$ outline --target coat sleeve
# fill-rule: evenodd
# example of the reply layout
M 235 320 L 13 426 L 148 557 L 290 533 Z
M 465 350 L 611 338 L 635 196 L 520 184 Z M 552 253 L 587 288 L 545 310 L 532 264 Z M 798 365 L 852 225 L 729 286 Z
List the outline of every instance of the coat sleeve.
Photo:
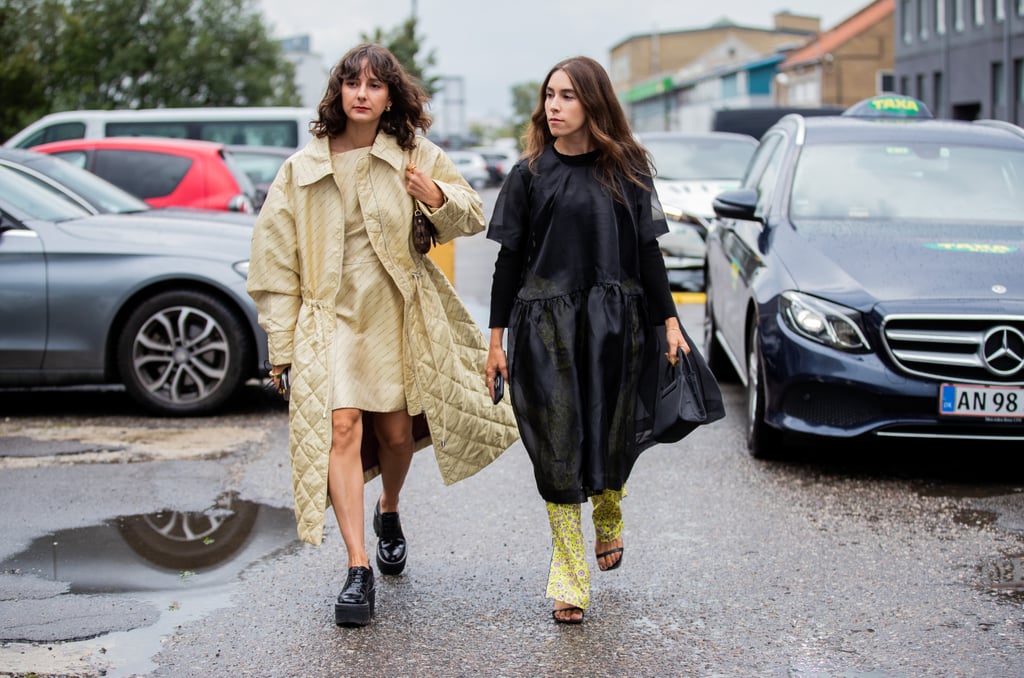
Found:
M 435 226 L 439 243 L 449 242 L 460 236 L 477 234 L 485 229 L 485 221 L 481 197 L 469 185 L 445 152 L 427 139 L 418 137 L 415 153 L 417 165 L 432 178 L 445 195 L 445 203 L 439 208 L 434 210 L 422 203 L 417 204 Z
M 255 302 L 258 313 L 258 322 L 268 335 L 269 360 L 274 365 L 290 364 L 293 359 L 293 345 L 294 331 L 301 304 L 296 229 L 290 194 L 293 186 L 290 164 L 286 163 L 274 181 L 254 226 L 246 289 Z

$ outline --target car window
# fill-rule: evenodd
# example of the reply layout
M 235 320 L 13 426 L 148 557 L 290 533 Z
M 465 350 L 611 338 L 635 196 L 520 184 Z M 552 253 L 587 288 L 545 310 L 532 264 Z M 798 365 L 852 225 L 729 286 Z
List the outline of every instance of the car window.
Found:
M 88 210 L 65 200 L 55 200 L 52 189 L 45 188 L 21 174 L 6 167 L 0 167 L 0 196 L 14 207 L 34 219 L 50 221 L 60 221 L 88 216 Z
M 137 136 L 149 136 L 175 138 L 189 138 L 188 127 L 187 123 L 181 122 L 110 122 L 105 125 L 105 136 L 112 137 Z
M 236 166 L 242 170 L 253 182 L 262 183 L 271 183 L 288 156 L 276 154 L 267 154 L 231 151 L 230 155 Z
M 255 196 L 256 190 L 252 180 L 235 160 L 233 155 L 226 150 L 222 150 L 221 155 L 225 163 L 242 192 L 251 197 Z
M 778 146 L 782 139 L 781 134 L 772 134 L 765 137 L 756 150 L 748 164 L 748 169 L 743 180 L 743 188 L 756 188 L 766 165 L 767 165 L 772 154 Z
M 102 212 L 119 214 L 146 211 L 150 209 L 148 205 L 132 195 L 89 171 L 74 166 L 60 158 L 44 156 L 30 166 L 73 192 Z
M 199 123 L 196 138 L 232 145 L 273 146 L 293 148 L 298 147 L 298 126 L 294 120 L 283 120 L 279 121 L 241 121 L 207 122 Z
M 143 199 L 167 196 L 174 191 L 192 165 L 192 160 L 186 157 L 143 151 L 108 149 L 96 150 L 92 171 L 96 174 L 136 196 Z
M 1024 216 L 1024 152 L 1017 149 L 937 143 L 878 143 L 820 144 L 805 147 L 796 167 L 790 201 L 790 211 L 792 219 L 862 219 L 952 221 L 996 221 L 1019 228 Z
M 756 189 L 757 195 L 756 216 L 764 216 L 767 211 L 782 163 L 785 147 L 782 143 L 783 138 L 782 134 L 773 134 L 766 137 L 760 145 L 757 156 L 752 162 L 751 166 L 754 171 L 748 177 L 748 181 L 753 181 L 752 187 Z
M 47 126 L 39 130 L 27 137 L 17 144 L 17 148 L 28 148 L 45 143 L 74 139 L 84 138 L 85 134 L 85 124 L 80 122 L 69 122 L 65 123 L 59 123 Z
M 714 179 L 737 180 L 742 177 L 749 161 L 757 145 L 730 139 L 726 140 L 711 138 L 693 138 L 691 139 L 650 139 L 643 142 L 653 158 L 658 177 L 667 180 L 703 180 Z

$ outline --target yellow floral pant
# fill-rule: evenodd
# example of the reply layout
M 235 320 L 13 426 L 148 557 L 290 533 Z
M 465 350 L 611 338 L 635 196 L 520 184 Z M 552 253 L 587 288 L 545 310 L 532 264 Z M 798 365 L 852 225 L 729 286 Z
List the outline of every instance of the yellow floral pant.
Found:
M 553 549 L 546 594 L 546 598 L 552 598 L 586 610 L 589 605 L 590 597 L 590 576 L 587 564 L 581 521 L 581 504 L 558 504 L 546 502 L 547 510 L 552 533 Z M 593 505 L 592 515 L 596 539 L 603 542 L 613 541 L 622 534 L 623 524 L 620 502 L 627 493 L 624 486 L 621 491 L 607 490 L 590 498 Z

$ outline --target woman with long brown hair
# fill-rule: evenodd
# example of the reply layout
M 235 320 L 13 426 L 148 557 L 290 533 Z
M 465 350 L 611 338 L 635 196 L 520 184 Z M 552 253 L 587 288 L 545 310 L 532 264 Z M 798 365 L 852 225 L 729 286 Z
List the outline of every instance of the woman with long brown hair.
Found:
M 433 443 L 443 481 L 450 483 L 478 472 L 518 437 L 509 406 L 493 407 L 480 378 L 487 352 L 485 340 L 438 267 L 414 248 L 410 226 L 415 209 L 429 215 L 441 243 L 484 229 L 482 202 L 441 149 L 416 133 L 431 124 L 423 108 L 427 96 L 385 47 L 365 43 L 350 50 L 334 68 L 312 129 L 315 138 L 282 165 L 255 225 L 247 288 L 257 304 L 260 323 L 268 335 L 272 379 L 282 388 L 286 373 L 290 378 L 290 441 L 295 507 L 300 539 L 320 545 L 327 505 L 333 507 L 347 554 L 347 577 L 333 609 L 337 625 L 366 625 L 372 617 L 377 588 L 364 541 L 364 483 L 380 474 L 382 486 L 371 523 L 378 537 L 375 562 L 382 573 L 396 576 L 406 567 L 408 551 L 398 512 L 400 495 L 415 450 Z
M 554 543 L 546 596 L 554 600 L 553 619 L 559 623 L 580 624 L 591 599 L 581 522 L 581 503 L 592 500 L 596 559 L 600 571 L 614 570 L 624 562 L 621 503 L 626 481 L 640 452 L 653 443 L 654 372 L 658 360 L 676 361 L 677 350 L 690 351 L 680 328 L 656 236 L 668 231 L 652 185 L 652 171 L 647 153 L 634 139 L 606 72 L 595 60 L 577 56 L 555 65 L 546 76 L 526 136 L 526 153 L 506 179 L 494 210 L 487 237 L 500 242 L 491 295 L 491 340 L 485 373 L 489 383 L 500 374 L 508 383 L 521 436 L 533 464 L 537 487 L 546 504 Z M 669 351 L 660 359 L 656 331 L 663 333 Z M 503 346 L 506 327 L 508 353 Z

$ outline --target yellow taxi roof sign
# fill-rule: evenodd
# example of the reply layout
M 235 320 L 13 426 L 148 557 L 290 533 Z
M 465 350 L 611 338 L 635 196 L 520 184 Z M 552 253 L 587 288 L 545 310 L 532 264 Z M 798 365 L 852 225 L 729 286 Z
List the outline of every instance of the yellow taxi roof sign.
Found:
M 924 102 L 912 97 L 898 94 L 883 94 L 865 99 L 851 106 L 842 113 L 842 115 L 852 117 L 885 118 L 919 118 L 930 119 L 934 117 Z

